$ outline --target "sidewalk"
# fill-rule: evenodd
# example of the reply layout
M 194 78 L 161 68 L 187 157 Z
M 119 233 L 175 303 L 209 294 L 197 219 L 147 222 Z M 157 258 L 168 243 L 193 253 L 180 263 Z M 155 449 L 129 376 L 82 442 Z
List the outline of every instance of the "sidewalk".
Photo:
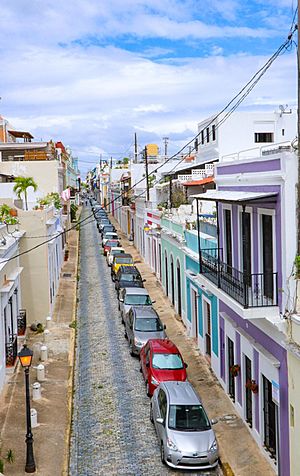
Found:
M 36 475 L 43 476 L 67 476 L 68 454 L 68 446 L 71 412 L 73 363 L 73 355 L 75 332 L 68 325 L 75 320 L 76 304 L 78 246 L 79 233 L 73 229 L 68 236 L 69 259 L 62 266 L 60 282 L 51 323 L 49 327 L 50 333 L 45 343 L 48 349 L 48 360 L 44 363 L 46 380 L 41 383 L 42 397 L 39 401 L 31 401 L 31 408 L 37 409 L 38 427 L 32 429 L 34 441 L 33 445 L 36 465 Z M 0 399 L 1 457 L 4 461 L 8 450 L 12 449 L 15 461 L 11 464 L 5 461 L 4 475 L 22 476 L 28 473 L 24 472 L 26 453 L 25 437 L 26 433 L 26 422 L 24 373 L 18 363 L 16 370 L 9 378 Z M 38 365 L 38 351 L 40 344 L 44 342 L 43 334 L 34 334 L 28 327 L 26 342 L 34 352 L 33 366 Z M 30 368 L 30 385 L 36 381 L 36 369 Z
M 214 428 L 219 444 L 222 467 L 225 475 L 232 476 L 274 476 L 275 473 L 255 442 L 243 420 L 237 414 L 231 401 L 210 369 L 205 357 L 201 355 L 197 349 L 193 339 L 186 337 L 185 328 L 181 320 L 179 320 L 169 300 L 164 294 L 162 288 L 155 275 L 143 261 L 136 249 L 120 230 L 118 223 L 111 217 L 122 239 L 122 245 L 133 257 L 143 277 L 146 281 L 145 285 L 152 299 L 156 301 L 154 306 L 158 312 L 162 320 L 166 324 L 168 337 L 178 346 L 183 355 L 184 359 L 188 364 L 188 378 L 198 392 L 211 419 L 218 418 L 219 422 Z

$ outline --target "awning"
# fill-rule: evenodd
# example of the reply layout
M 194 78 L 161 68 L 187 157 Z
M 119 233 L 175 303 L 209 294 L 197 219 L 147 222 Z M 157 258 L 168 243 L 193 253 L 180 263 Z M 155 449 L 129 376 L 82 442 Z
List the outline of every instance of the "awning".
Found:
M 243 203 L 257 201 L 261 201 L 271 203 L 276 202 L 276 196 L 279 194 L 276 192 L 258 192 L 236 191 L 210 190 L 205 193 L 191 195 L 191 198 L 202 200 L 219 202 L 230 203 Z
M 16 138 L 32 139 L 34 138 L 30 133 L 26 131 L 22 131 L 8 130 L 7 132 L 11 135 Z
M 214 178 L 212 175 L 211 177 L 207 177 L 202 179 L 197 180 L 193 180 L 185 182 L 182 183 L 183 186 L 196 186 L 203 185 L 207 184 L 212 183 L 214 182 Z

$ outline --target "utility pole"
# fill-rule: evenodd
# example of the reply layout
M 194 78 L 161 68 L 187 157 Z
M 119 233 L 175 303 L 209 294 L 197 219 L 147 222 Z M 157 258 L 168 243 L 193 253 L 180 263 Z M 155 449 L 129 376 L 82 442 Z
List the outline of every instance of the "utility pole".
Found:
M 170 205 L 170 209 L 172 209 L 172 204 L 173 206 L 172 199 L 172 177 L 170 174 L 169 179 L 169 197 Z
M 147 146 L 145 146 L 144 153 L 145 161 L 146 179 L 146 198 L 149 203 L 150 198 L 149 193 L 149 182 L 148 165 L 148 161 Z
M 134 163 L 137 163 L 138 161 L 138 148 L 137 139 L 137 135 L 135 132 L 134 137 Z
M 111 155 L 110 163 L 110 167 L 112 170 L 112 166 L 113 158 Z
M 167 137 L 163 137 L 164 145 L 164 150 L 165 162 L 167 159 L 167 152 L 168 142 L 169 138 Z
M 300 256 L 300 60 L 299 39 L 300 17 L 300 11 L 299 13 L 300 5 L 300 0 L 298 0 L 298 23 L 297 21 L 298 28 L 297 32 L 298 38 L 297 61 L 297 65 L 298 87 L 298 128 L 297 132 L 298 134 L 298 147 L 297 151 L 298 155 L 298 172 L 297 195 L 297 255 Z

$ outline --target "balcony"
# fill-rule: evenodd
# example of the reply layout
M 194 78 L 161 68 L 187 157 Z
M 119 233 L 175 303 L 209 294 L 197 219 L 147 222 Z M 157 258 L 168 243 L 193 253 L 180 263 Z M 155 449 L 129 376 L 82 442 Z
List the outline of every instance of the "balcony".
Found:
M 17 336 L 15 335 L 13 336 L 9 336 L 9 340 L 5 343 L 6 359 L 6 367 L 13 367 L 16 361 L 17 357 Z
M 211 249 L 205 249 L 201 250 L 201 273 L 219 288 L 228 294 L 232 298 L 245 308 L 252 308 L 278 306 L 278 272 L 268 273 L 244 273 L 230 266 L 222 261 L 222 248 L 213 248 Z

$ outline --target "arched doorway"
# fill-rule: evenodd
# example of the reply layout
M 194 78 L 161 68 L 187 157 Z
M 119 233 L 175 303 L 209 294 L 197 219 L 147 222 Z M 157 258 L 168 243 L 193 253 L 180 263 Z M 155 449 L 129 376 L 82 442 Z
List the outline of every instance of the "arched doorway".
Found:
M 168 262 L 167 253 L 165 250 L 165 289 L 167 297 L 169 295 L 168 278 Z
M 173 258 L 171 255 L 171 283 L 172 301 L 173 307 L 175 304 L 175 291 L 174 274 L 174 265 Z
M 181 262 L 177 261 L 177 309 L 178 307 L 177 311 L 180 316 L 182 315 L 182 309 L 181 290 L 181 270 L 180 263 Z

